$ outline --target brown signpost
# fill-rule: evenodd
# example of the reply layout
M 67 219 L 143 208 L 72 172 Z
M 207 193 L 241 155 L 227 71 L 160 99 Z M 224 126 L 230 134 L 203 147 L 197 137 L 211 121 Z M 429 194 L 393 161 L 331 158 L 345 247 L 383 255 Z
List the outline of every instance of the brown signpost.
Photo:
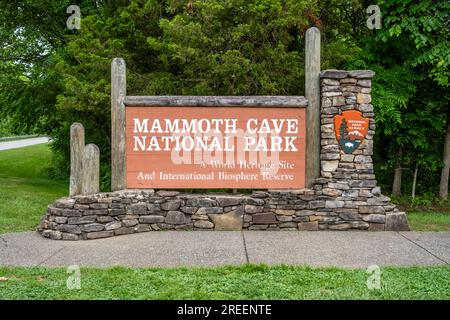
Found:
M 209 105 L 207 101 L 192 101 L 187 105 L 182 105 L 181 97 L 174 97 L 165 105 L 155 105 L 137 106 L 126 103 L 126 180 L 127 188 L 289 188 L 305 188 L 305 178 L 306 114 L 305 108 L 293 105 L 261 106 L 261 101 L 269 102 L 267 97 L 258 97 L 258 104 L 241 98 L 241 105 L 232 105 L 234 97 L 220 99 L 222 105 L 217 106 Z M 307 101 L 300 100 L 302 105 Z M 224 99 L 230 99 L 227 104 Z

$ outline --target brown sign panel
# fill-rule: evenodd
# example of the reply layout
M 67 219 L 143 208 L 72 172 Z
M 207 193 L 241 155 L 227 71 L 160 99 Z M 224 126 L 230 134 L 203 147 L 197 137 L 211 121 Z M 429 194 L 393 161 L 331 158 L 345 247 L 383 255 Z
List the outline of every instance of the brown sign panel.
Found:
M 303 188 L 305 184 L 305 108 L 241 107 L 202 107 L 144 106 L 126 106 L 126 168 L 127 188 Z

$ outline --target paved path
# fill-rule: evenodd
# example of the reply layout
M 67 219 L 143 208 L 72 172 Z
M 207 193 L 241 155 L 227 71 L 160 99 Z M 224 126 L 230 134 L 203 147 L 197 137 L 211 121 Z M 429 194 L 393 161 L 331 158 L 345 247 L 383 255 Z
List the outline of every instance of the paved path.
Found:
M 66 266 L 71 265 L 105 267 L 111 266 L 150 267 L 237 265 L 247 263 L 286 264 L 321 266 L 360 267 L 366 268 L 370 265 L 386 266 L 391 265 L 450 265 L 450 232 L 297 232 L 293 231 L 263 232 L 254 231 L 248 232 L 206 232 L 167 231 L 135 234 L 95 240 L 73 242 L 47 239 L 34 232 L 13 233 L 0 235 L 0 265 L 19 266 Z
M 38 144 L 47 143 L 50 139 L 47 137 L 37 137 L 35 138 L 30 138 L 17 140 L 0 142 L 0 151 L 3 150 L 14 149 Z

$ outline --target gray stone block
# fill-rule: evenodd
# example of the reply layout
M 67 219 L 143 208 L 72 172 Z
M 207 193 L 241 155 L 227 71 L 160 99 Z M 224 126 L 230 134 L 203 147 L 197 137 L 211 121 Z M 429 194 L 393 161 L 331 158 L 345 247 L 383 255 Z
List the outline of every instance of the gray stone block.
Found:
M 98 216 L 97 218 L 97 222 L 102 223 L 106 223 L 110 222 L 114 220 L 111 216 Z
M 349 230 L 351 227 L 349 223 L 341 223 L 337 224 L 332 224 L 328 225 L 328 229 L 333 230 Z
M 161 197 L 172 197 L 176 196 L 180 194 L 181 193 L 177 191 L 163 190 L 159 190 L 161 191 L 157 191 L 156 194 Z
M 94 239 L 110 237 L 114 235 L 114 231 L 100 231 L 98 232 L 91 232 L 86 234 L 86 238 L 89 239 Z
M 346 78 L 349 74 L 349 72 L 348 71 L 332 69 L 327 69 L 329 70 L 324 70 L 320 72 L 320 78 L 339 79 Z
M 119 228 L 114 230 L 114 235 L 120 235 L 131 234 L 135 232 L 135 228 L 133 227 L 121 227 Z
M 410 230 L 406 214 L 403 212 L 394 212 L 390 213 L 386 213 L 386 219 L 385 230 L 390 231 L 408 231 Z
M 164 222 L 165 218 L 163 216 L 155 215 L 145 215 L 147 216 L 142 216 L 139 218 L 139 222 L 145 224 L 149 224 L 160 223 Z
M 259 213 L 257 214 L 253 214 L 252 217 L 252 223 L 255 224 L 273 224 L 277 223 L 277 220 L 275 214 L 271 213 Z
M 313 221 L 311 222 L 302 222 L 298 223 L 297 227 L 299 231 L 318 231 L 318 221 Z
M 194 227 L 197 228 L 206 229 L 210 229 L 214 228 L 214 224 L 212 222 L 205 220 L 199 220 L 194 223 Z
M 214 214 L 224 213 L 223 212 L 223 208 L 221 207 L 201 207 L 196 211 L 196 215 Z
M 134 204 L 131 204 L 129 208 L 131 213 L 134 214 L 139 215 L 143 215 L 147 214 L 147 204 L 145 203 L 138 203 Z
M 245 205 L 244 209 L 246 213 L 258 213 L 263 212 L 263 208 L 264 209 L 262 206 L 250 205 Z
M 150 224 L 140 224 L 136 226 L 135 225 L 134 230 L 136 232 L 147 232 L 152 230 L 152 228 Z M 155 225 L 158 231 L 160 229 Z
M 123 219 L 122 222 L 125 227 L 132 227 L 138 224 L 138 219 Z
M 93 215 L 91 216 L 73 217 L 68 218 L 68 224 L 88 224 L 93 223 L 95 222 L 97 217 Z
M 168 200 L 166 203 L 162 203 L 160 206 L 162 210 L 170 211 L 174 211 L 179 209 L 181 205 L 181 201 L 179 200 Z
M 369 214 L 365 215 L 362 215 L 362 220 L 363 220 L 370 223 L 377 223 L 384 224 L 386 220 L 386 216 L 383 214 Z
M 62 211 L 62 215 L 68 217 L 78 217 L 82 216 L 82 215 L 81 211 L 73 209 L 65 209 Z
M 368 79 L 372 78 L 375 74 L 375 72 L 371 70 L 353 70 L 348 73 L 349 77 L 359 79 Z
M 81 234 L 82 232 L 80 226 L 76 225 L 75 225 L 62 224 L 57 226 L 58 231 L 75 234 Z
M 213 221 L 214 225 L 214 230 L 223 231 L 237 231 L 242 230 L 243 222 L 243 214 L 242 210 L 235 210 L 230 212 L 221 214 L 211 214 L 207 216 Z
M 108 203 L 93 203 L 89 205 L 90 208 L 95 209 L 108 209 L 109 206 Z
M 67 198 L 63 198 L 58 200 L 57 200 L 54 205 L 54 206 L 58 208 L 69 209 L 73 208 L 73 207 L 75 203 L 75 199 Z
M 82 231 L 86 232 L 90 232 L 101 231 L 105 229 L 105 225 L 98 223 L 90 223 L 92 224 L 88 224 L 81 226 Z
M 210 207 L 218 205 L 216 204 L 218 203 L 214 200 L 208 198 L 204 198 L 194 197 L 186 200 L 186 206 L 197 207 Z
M 190 223 L 191 220 L 189 216 L 188 218 L 183 212 L 179 211 L 169 211 L 166 216 L 165 218 L 165 222 L 168 224 L 180 225 Z
M 242 200 L 242 198 L 240 197 L 222 196 L 218 197 L 216 197 L 216 200 L 219 206 L 223 207 L 228 206 L 232 206 L 239 205 Z
M 66 233 L 62 233 L 62 240 L 72 241 L 76 241 L 81 239 L 81 236 L 76 234 Z
M 123 224 L 119 221 L 114 221 L 110 222 L 105 225 L 105 229 L 108 230 L 114 230 L 120 228 L 122 225 Z
M 344 201 L 334 200 L 327 200 L 325 203 L 325 208 L 340 208 L 344 207 L 345 203 Z

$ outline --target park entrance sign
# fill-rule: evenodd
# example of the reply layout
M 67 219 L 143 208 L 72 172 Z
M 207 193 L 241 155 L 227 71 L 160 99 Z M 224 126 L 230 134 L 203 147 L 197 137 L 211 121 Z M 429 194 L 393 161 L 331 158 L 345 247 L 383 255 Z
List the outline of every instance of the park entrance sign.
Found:
M 307 100 L 301 97 L 130 97 L 125 100 L 126 118 L 126 180 L 127 188 L 190 188 L 194 186 L 205 189 L 212 188 L 259 188 L 305 188 L 306 110 Z
M 49 205 L 39 227 L 40 234 L 51 239 L 74 240 L 94 239 L 141 232 L 164 230 L 286 230 L 306 231 L 333 230 L 405 231 L 409 229 L 405 213 L 400 211 L 381 191 L 376 179 L 372 159 L 375 130 L 375 115 L 371 100 L 371 89 L 374 72 L 369 70 L 320 70 L 320 31 L 313 27 L 305 33 L 305 96 L 127 96 L 125 60 L 118 58 L 114 59 L 111 66 L 111 192 L 99 192 L 99 149 L 93 144 L 85 145 L 83 125 L 75 122 L 71 127 L 71 156 L 70 197 L 60 199 Z

